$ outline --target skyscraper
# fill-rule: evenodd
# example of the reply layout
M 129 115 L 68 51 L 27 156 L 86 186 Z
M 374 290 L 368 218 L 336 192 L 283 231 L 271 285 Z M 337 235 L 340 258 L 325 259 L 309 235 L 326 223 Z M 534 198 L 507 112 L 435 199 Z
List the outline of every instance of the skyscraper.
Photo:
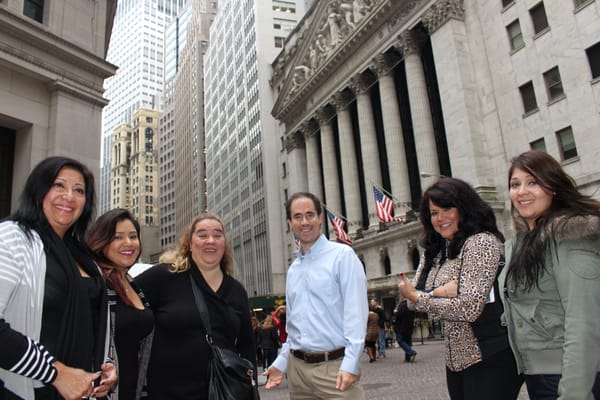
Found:
M 134 112 L 140 108 L 160 110 L 163 86 L 164 70 L 164 28 L 184 5 L 187 0 L 123 0 L 118 2 L 110 46 L 108 51 L 107 60 L 120 68 L 114 76 L 105 82 L 105 95 L 111 103 L 104 110 L 102 117 L 102 156 L 99 195 L 99 213 L 110 210 L 110 175 L 111 135 L 114 128 L 122 123 L 131 123 Z
M 269 82 L 271 75 L 271 64 L 306 8 L 303 1 L 228 0 L 220 2 L 218 11 L 210 30 L 210 39 L 205 68 L 206 166 L 208 209 L 223 216 L 234 249 L 236 264 L 236 275 L 244 284 L 250 297 L 283 293 L 286 264 L 283 252 L 285 240 L 281 234 L 281 224 L 285 224 L 283 209 L 285 194 L 280 191 L 277 160 L 280 149 L 275 119 L 270 114 L 273 104 Z

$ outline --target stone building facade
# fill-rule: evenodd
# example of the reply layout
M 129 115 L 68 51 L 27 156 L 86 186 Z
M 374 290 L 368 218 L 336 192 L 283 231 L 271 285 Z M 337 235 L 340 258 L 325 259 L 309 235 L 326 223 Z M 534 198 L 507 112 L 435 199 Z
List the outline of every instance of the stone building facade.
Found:
M 32 1 L 28 0 L 0 0 L 0 185 L 3 189 L 0 194 L 0 218 L 6 216 L 15 208 L 24 183 L 31 169 L 41 160 L 52 155 L 65 155 L 81 160 L 99 177 L 101 111 L 108 101 L 103 97 L 103 81 L 115 73 L 117 67 L 105 61 L 117 0 L 83 2 L 75 0 Z
M 561 1 L 517 0 L 468 1 L 458 0 L 335 0 L 314 2 L 273 64 L 272 87 L 276 100 L 272 113 L 280 123 L 280 167 L 282 198 L 304 189 L 320 196 L 328 208 L 345 217 L 353 247 L 365 265 L 371 296 L 381 299 L 388 310 L 395 303 L 397 272 L 413 272 L 419 261 L 420 222 L 381 224 L 376 215 L 372 187 L 376 185 L 393 195 L 396 214 L 417 215 L 422 192 L 441 175 L 457 177 L 470 183 L 495 209 L 501 229 L 510 237 L 511 227 L 507 189 L 507 170 L 510 158 L 530 148 L 541 148 L 562 162 L 583 192 L 599 197 L 600 175 L 597 158 L 600 153 L 600 114 L 600 22 L 598 1 L 565 0 Z M 288 264 L 293 259 L 294 245 L 290 239 L 286 251 Z M 323 230 L 335 239 L 331 223 Z

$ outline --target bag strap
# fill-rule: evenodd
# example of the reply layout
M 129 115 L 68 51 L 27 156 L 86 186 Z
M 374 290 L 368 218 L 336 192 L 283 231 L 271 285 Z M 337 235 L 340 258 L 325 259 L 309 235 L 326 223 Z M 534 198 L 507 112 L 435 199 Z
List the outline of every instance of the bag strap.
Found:
M 200 289 L 192 276 L 190 272 L 189 276 L 194 297 L 196 305 L 200 315 L 204 328 L 206 332 L 206 340 L 212 345 L 212 331 L 209 316 L 208 309 L 203 295 Z

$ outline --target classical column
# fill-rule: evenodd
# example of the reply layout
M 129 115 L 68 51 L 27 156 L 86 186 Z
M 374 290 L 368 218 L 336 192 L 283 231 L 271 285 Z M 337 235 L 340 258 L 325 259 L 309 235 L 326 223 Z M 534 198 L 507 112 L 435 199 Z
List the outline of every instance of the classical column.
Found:
M 452 170 L 474 186 L 486 186 L 493 178 L 493 162 L 490 158 L 490 152 L 487 148 L 486 136 L 482 106 L 486 99 L 485 85 L 481 86 L 481 73 L 475 71 L 466 30 L 463 0 L 437 0 L 423 16 L 422 21 L 430 36 L 433 55 L 437 69 L 437 77 Z
M 347 108 L 351 100 L 342 91 L 334 95 L 333 100 L 337 113 L 339 136 L 340 155 L 342 164 L 342 176 L 347 217 L 349 231 L 354 232 L 361 227 L 361 205 L 357 158 L 354 141 L 350 112 Z
M 437 176 L 440 172 L 435 139 L 424 71 L 419 52 L 418 39 L 413 32 L 404 32 L 398 36 L 398 45 L 404 55 L 406 75 L 415 142 L 419 171 L 422 173 L 426 172 L 431 174 L 431 177 L 421 177 L 421 186 L 424 190 L 439 178 Z
M 378 75 L 383 125 L 391 188 L 391 194 L 402 203 L 407 204 L 411 201 L 411 196 L 406 155 L 400 116 L 400 112 L 394 79 L 392 73 L 392 66 L 389 60 L 382 54 L 374 59 L 373 71 Z M 400 209 L 395 211 L 399 213 Z
M 334 135 L 332 125 L 332 119 L 336 116 L 326 108 L 322 108 L 317 111 L 315 117 L 320 127 L 320 132 L 322 159 L 322 168 L 324 187 L 324 192 L 325 198 L 321 198 L 327 206 L 337 213 L 341 213 L 342 209 L 340 186 L 336 161 L 337 159 L 335 147 Z M 329 238 L 335 237 L 331 224 L 328 222 L 329 232 Z
M 287 169 L 286 173 L 288 177 L 290 195 L 295 192 L 308 190 L 306 159 L 306 153 L 304 139 L 301 133 L 297 132 L 292 133 L 287 135 L 285 142 L 285 147 L 288 154 L 287 159 Z
M 374 118 L 370 95 L 370 88 L 373 82 L 360 74 L 352 78 L 350 86 L 356 96 L 360 140 L 364 174 L 364 190 L 367 195 L 367 203 L 369 219 L 369 227 L 373 227 L 378 226 L 378 219 L 375 213 L 375 206 L 374 199 L 372 195 L 372 188 L 373 184 L 382 185 L 382 182 L 379 152 Z
M 314 119 L 310 119 L 302 124 L 301 129 L 304 135 L 306 148 L 306 162 L 308 185 L 308 191 L 316 195 L 319 199 L 323 199 L 324 193 L 321 178 L 321 164 L 318 147 L 317 136 L 319 128 Z

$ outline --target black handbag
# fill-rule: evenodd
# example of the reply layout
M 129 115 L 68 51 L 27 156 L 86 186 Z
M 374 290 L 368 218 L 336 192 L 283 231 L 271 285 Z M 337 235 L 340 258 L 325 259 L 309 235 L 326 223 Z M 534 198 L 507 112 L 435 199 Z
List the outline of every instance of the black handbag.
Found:
M 208 311 L 204 297 L 190 273 L 191 283 L 196 305 L 200 314 L 204 328 L 206 332 L 206 339 L 210 352 L 210 357 L 208 365 L 208 373 L 209 387 L 208 396 L 209 400 L 259 400 L 258 387 L 255 380 L 256 372 L 254 365 L 251 361 L 242 357 L 232 350 L 214 345 L 212 341 L 212 331 Z

